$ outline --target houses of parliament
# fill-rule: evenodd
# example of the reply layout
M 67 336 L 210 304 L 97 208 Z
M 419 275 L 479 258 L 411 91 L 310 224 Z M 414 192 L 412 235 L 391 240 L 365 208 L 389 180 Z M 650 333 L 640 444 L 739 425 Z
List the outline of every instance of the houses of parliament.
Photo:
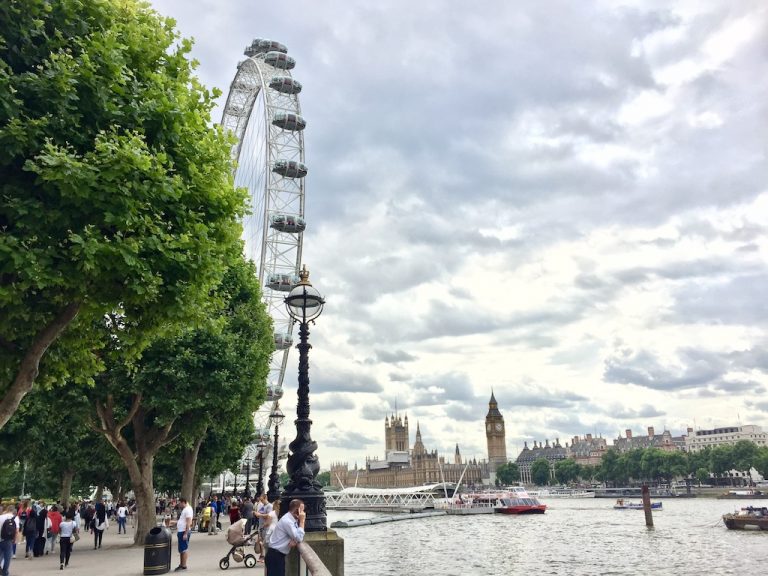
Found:
M 409 424 L 408 417 L 395 414 L 385 417 L 384 427 L 385 437 L 385 456 L 383 460 L 366 458 L 365 468 L 358 468 L 357 463 L 351 470 L 347 463 L 335 463 L 330 466 L 331 485 L 340 488 L 352 486 L 375 488 L 391 488 L 408 487 L 441 482 L 458 482 L 460 478 L 463 485 L 476 485 L 493 483 L 496 467 L 507 462 L 504 419 L 499 410 L 496 400 L 492 392 L 485 421 L 488 456 L 487 460 L 463 460 L 457 443 L 452 462 L 446 462 L 445 456 L 439 456 L 436 450 L 429 451 L 423 444 L 419 424 L 417 423 L 414 445 L 410 448 Z

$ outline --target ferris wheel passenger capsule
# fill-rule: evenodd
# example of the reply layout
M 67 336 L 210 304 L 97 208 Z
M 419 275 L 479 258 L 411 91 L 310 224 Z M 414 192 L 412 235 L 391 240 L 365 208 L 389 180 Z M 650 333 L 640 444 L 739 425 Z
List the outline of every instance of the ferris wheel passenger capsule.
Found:
M 294 233 L 302 233 L 306 228 L 306 223 L 304 219 L 298 216 L 287 214 L 273 214 L 270 218 L 270 227 L 281 232 Z
M 290 292 L 293 286 L 299 283 L 300 280 L 297 274 L 271 274 L 267 277 L 266 286 L 269 288 L 276 291 L 285 292 Z
M 281 112 L 277 113 L 272 121 L 272 124 L 285 130 L 294 131 L 302 131 L 306 126 L 306 121 L 302 116 L 292 113 Z
M 274 333 L 274 342 L 276 350 L 283 350 L 289 348 L 293 345 L 293 338 L 292 334 L 288 333 Z
M 257 54 L 264 53 L 271 51 L 274 51 L 286 53 L 288 48 L 279 42 L 263 39 L 257 39 L 259 38 L 253 40 L 250 46 L 246 47 L 245 52 L 244 50 L 245 55 L 251 57 Z
M 306 176 L 308 172 L 306 165 L 300 162 L 291 160 L 277 160 L 272 170 L 276 173 L 289 178 L 302 178 Z
M 288 94 L 297 94 L 301 92 L 302 86 L 300 82 L 290 77 L 275 76 L 271 79 L 269 85 L 271 88 L 281 93 Z
M 294 59 L 283 52 L 273 51 L 265 53 L 264 57 L 264 62 L 276 68 L 284 70 L 289 70 L 294 68 L 296 63 Z

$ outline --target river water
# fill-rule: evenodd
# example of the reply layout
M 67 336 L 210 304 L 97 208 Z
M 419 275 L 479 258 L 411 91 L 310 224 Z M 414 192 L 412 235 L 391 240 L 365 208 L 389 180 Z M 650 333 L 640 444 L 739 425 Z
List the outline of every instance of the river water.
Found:
M 768 532 L 726 530 L 721 515 L 746 505 L 765 506 L 767 501 L 741 501 L 698 498 L 694 499 L 663 499 L 663 511 L 654 511 L 654 528 L 646 528 L 643 511 L 612 509 L 614 501 L 609 499 L 542 499 L 548 506 L 547 514 L 525 516 L 493 515 L 432 517 L 335 530 L 345 541 L 345 576 L 409 575 L 430 576 L 503 575 L 652 575 L 657 576 L 747 575 L 765 573 L 767 565 Z M 328 522 L 370 517 L 376 513 L 348 511 L 328 511 Z

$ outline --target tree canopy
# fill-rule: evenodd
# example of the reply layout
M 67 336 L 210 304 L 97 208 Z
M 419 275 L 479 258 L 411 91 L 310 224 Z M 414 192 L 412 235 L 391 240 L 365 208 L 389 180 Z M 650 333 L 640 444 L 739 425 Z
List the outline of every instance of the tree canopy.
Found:
M 202 312 L 209 290 L 220 279 L 230 255 L 240 252 L 238 223 L 245 206 L 244 194 L 233 187 L 229 139 L 209 122 L 215 94 L 202 87 L 193 74 L 195 64 L 188 58 L 191 42 L 179 39 L 171 20 L 159 16 L 144 3 L 135 0 L 82 2 L 78 0 L 9 0 L 0 4 L 0 185 L 0 405 L 0 428 L 6 423 L 36 380 L 44 384 L 89 381 L 102 366 L 94 321 L 109 313 L 142 329 L 125 332 L 121 345 L 125 353 L 138 353 L 155 336 Z

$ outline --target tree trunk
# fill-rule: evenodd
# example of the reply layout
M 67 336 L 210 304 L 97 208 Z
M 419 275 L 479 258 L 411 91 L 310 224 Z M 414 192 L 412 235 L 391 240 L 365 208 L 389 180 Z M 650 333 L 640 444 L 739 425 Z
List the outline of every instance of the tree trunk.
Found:
M 96 408 L 101 424 L 100 431 L 117 451 L 126 466 L 136 499 L 137 519 L 134 541 L 134 545 L 141 545 L 149 530 L 157 525 L 153 479 L 153 468 L 154 458 L 158 450 L 168 442 L 173 420 L 161 428 L 147 429 L 144 423 L 145 415 L 141 405 L 141 396 L 134 396 L 128 415 L 118 423 L 114 418 L 113 401 L 111 395 L 105 404 L 96 401 Z M 130 446 L 121 431 L 130 422 L 133 426 L 135 449 Z
M 142 455 L 138 457 L 141 477 L 137 482 L 132 479 L 136 499 L 137 513 L 137 521 L 135 533 L 134 544 L 139 545 L 143 544 L 144 538 L 151 528 L 153 528 L 157 525 L 157 521 L 153 480 L 153 455 Z
M 103 495 L 104 487 L 101 483 L 97 487 L 94 498 L 94 501 L 98 502 L 102 500 Z
M 199 451 L 206 433 L 203 433 L 199 439 L 194 444 L 191 448 L 184 448 L 182 454 L 182 475 L 181 496 L 185 498 L 191 503 L 195 502 L 194 495 L 194 490 L 196 475 L 196 467 Z
M 68 506 L 69 498 L 71 494 L 71 490 L 75 472 L 72 470 L 67 469 L 62 472 L 61 479 L 61 484 L 60 501 L 63 508 L 66 509 Z
M 60 335 L 78 314 L 81 305 L 78 301 L 68 305 L 36 335 L 29 348 L 25 353 L 14 380 L 0 401 L 0 428 L 1 430 L 15 412 L 23 398 L 31 391 L 39 372 L 39 362 L 52 343 L 56 341 Z

